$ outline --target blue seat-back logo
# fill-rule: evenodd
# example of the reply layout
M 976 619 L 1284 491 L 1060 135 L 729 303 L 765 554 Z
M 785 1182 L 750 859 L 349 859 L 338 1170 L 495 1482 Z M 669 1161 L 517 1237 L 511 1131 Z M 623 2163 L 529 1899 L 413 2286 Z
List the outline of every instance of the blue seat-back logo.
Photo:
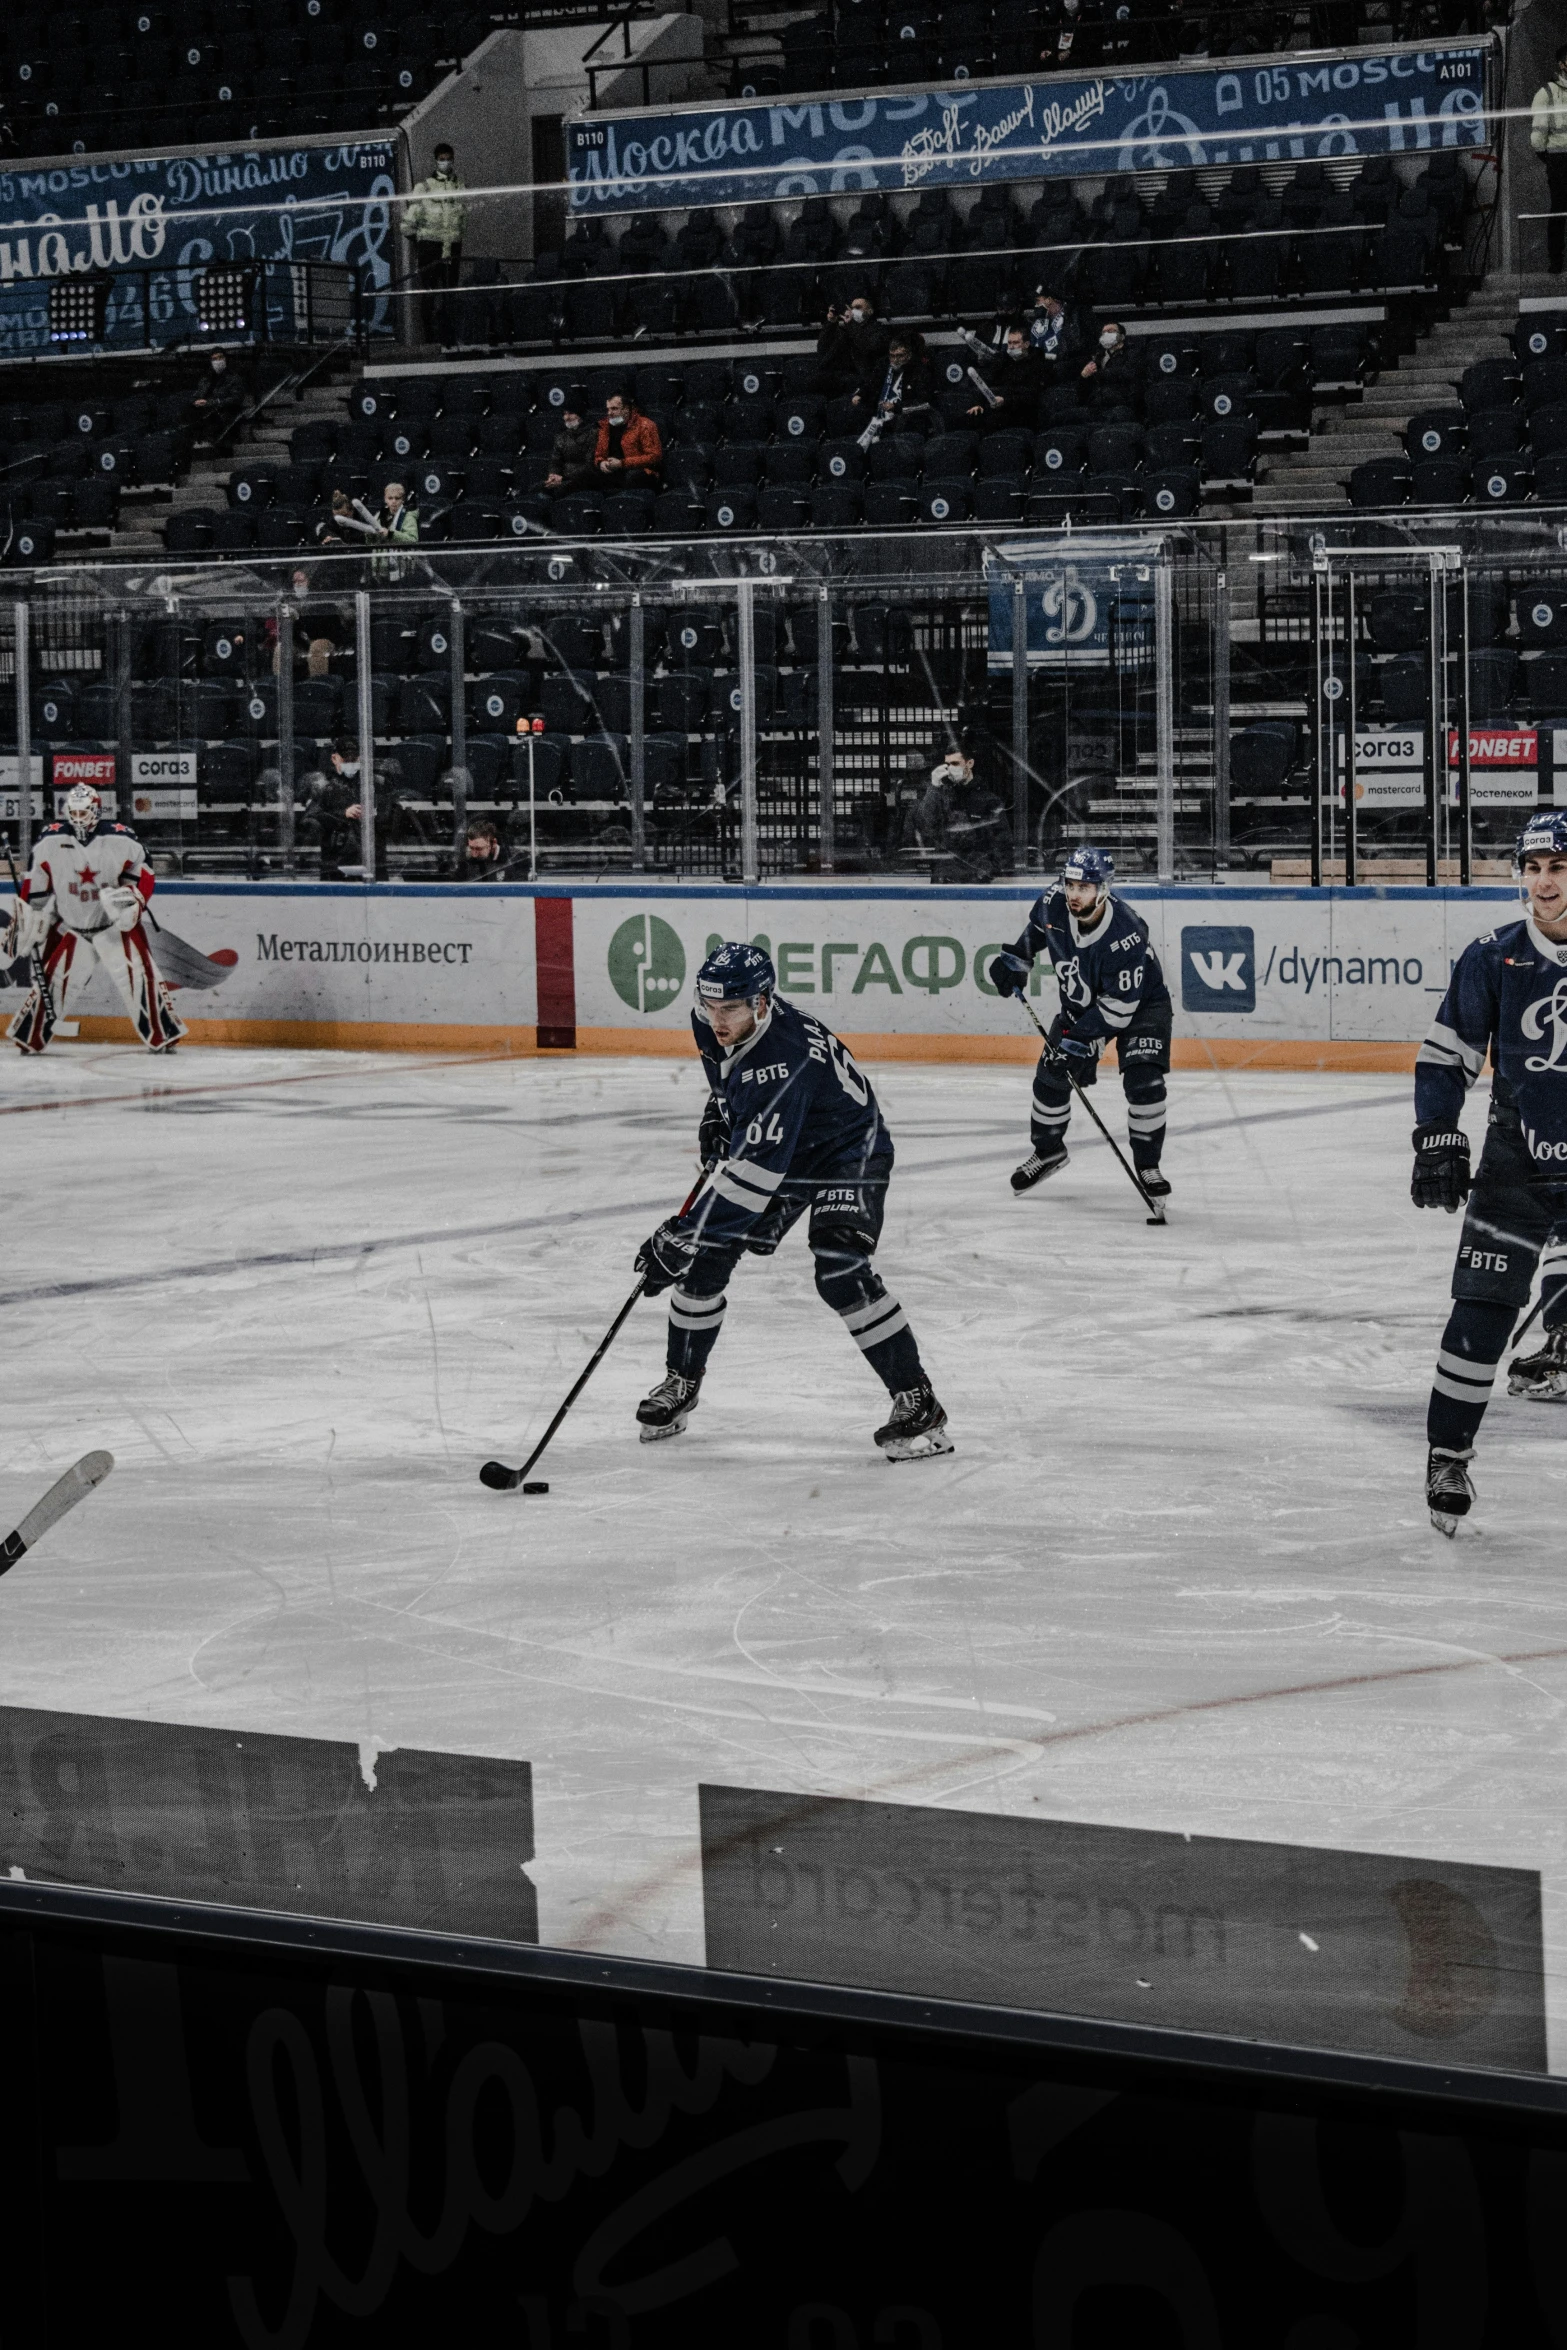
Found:
M 1185 1010 L 1209 1013 L 1252 1013 L 1256 1007 L 1255 940 L 1252 928 L 1240 926 L 1185 926 L 1181 936 L 1182 1003 Z

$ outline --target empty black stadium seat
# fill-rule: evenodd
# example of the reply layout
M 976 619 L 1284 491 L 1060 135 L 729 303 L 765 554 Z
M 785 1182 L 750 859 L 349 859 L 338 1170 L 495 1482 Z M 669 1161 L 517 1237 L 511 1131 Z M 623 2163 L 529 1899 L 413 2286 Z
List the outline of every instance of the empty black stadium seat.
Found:
M 1405 450 L 1413 462 L 1423 458 L 1449 457 L 1467 448 L 1467 417 L 1462 409 L 1424 410 L 1411 416 L 1405 434 Z
M 708 528 L 722 532 L 750 531 L 757 525 L 757 494 L 754 488 L 740 486 L 713 490 L 705 499 L 705 515 Z
M 1411 502 L 1417 506 L 1433 508 L 1450 508 L 1464 503 L 1469 495 L 1471 469 L 1468 457 L 1461 456 L 1417 460 L 1411 468 Z
M 1519 398 L 1521 391 L 1521 370 L 1511 361 L 1492 359 L 1473 363 L 1464 372 L 1459 383 L 1459 396 L 1464 408 L 1471 413 L 1511 405 Z
M 1520 644 L 1526 649 L 1567 647 L 1567 582 L 1543 581 L 1526 586 L 1520 584 L 1516 592 L 1516 609 Z
M 1517 653 L 1509 649 L 1471 650 L 1469 657 L 1469 713 L 1471 722 L 1492 723 L 1505 719 L 1510 713 L 1520 666 Z
M 1376 674 L 1385 716 L 1393 725 L 1420 722 L 1428 718 L 1430 703 L 1430 669 L 1428 657 L 1417 654 L 1403 654 L 1384 664 Z
M 1258 721 L 1230 735 L 1230 772 L 1232 789 L 1243 793 L 1278 792 L 1284 787 L 1298 755 L 1299 729 L 1294 721 Z
M 1148 515 L 1162 519 L 1190 516 L 1198 511 L 1200 496 L 1197 467 L 1193 466 L 1149 471 L 1145 474 L 1143 486 L 1144 508 Z
M 1474 461 L 1471 471 L 1471 486 L 1474 503 L 1484 506 L 1510 506 L 1524 503 L 1533 489 L 1533 466 L 1527 452 L 1517 454 L 1501 454 Z
M 1411 470 L 1406 459 L 1373 459 L 1353 468 L 1347 486 L 1352 506 L 1369 509 L 1393 507 L 1407 503 L 1411 488 Z
M 1520 710 L 1535 719 L 1567 717 L 1567 655 L 1552 653 L 1543 655 L 1522 665 L 1516 686 L 1516 702 Z

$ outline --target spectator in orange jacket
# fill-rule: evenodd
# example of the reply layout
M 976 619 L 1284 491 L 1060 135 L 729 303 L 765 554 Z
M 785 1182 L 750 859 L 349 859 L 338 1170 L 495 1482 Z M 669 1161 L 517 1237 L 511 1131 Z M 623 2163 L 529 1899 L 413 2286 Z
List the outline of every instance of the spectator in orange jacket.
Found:
M 629 393 L 613 392 L 607 396 L 605 418 L 599 423 L 594 458 L 594 474 L 607 488 L 659 487 L 663 455 L 662 441 L 657 424 L 639 411 Z

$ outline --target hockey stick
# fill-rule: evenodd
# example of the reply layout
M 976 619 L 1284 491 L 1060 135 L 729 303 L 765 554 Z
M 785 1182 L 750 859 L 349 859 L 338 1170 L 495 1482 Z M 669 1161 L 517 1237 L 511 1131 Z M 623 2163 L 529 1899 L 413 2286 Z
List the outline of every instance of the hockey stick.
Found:
M 56 1009 L 41 950 L 35 949 L 29 958 L 34 980 L 51 1029 L 56 1025 Z M 6 847 L 6 861 L 18 910 L 23 904 L 21 885 L 10 846 L 8 841 Z
M 1055 1046 L 1026 996 L 1020 996 L 1019 1000 L 1042 1040 L 1047 1058 L 1063 1069 L 1075 1094 L 1113 1152 L 1150 1212 L 1147 1220 L 1149 1224 L 1165 1226 L 1167 1220 L 1161 1205 L 1154 1200 L 1100 1117 L 1071 1067 L 1070 1059 Z
M 537 1446 L 520 1468 L 513 1469 L 496 1460 L 487 1461 L 480 1470 L 481 1482 L 494 1491 L 515 1491 L 520 1485 L 525 1494 L 548 1494 L 547 1482 L 524 1483 L 551 1441 L 644 1292 L 646 1276 L 641 1277 L 612 1322 L 590 1360 L 562 1402 Z M 677 1215 L 682 1217 L 691 1209 L 706 1183 L 710 1170 L 706 1165 Z
M 114 1465 L 113 1456 L 105 1450 L 88 1453 L 65 1472 L 0 1545 L 0 1575 L 9 1570 L 64 1515 L 107 1477 Z

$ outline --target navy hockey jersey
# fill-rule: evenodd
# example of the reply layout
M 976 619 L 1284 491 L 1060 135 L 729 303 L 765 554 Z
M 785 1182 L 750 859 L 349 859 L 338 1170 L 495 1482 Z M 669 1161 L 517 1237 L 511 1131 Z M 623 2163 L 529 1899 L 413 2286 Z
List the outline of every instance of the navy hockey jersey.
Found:
M 1491 1052 L 1497 1075 L 1497 1097 L 1516 1106 L 1530 1158 L 1567 1176 L 1567 944 L 1554 943 L 1526 917 L 1472 942 L 1459 957 L 1435 1019 L 1417 1057 L 1415 1099 L 1418 1124 L 1455 1127 L 1465 1097 Z
M 1171 999 L 1146 926 L 1132 909 L 1111 892 L 1107 912 L 1091 937 L 1083 936 L 1060 887 L 1036 900 L 1023 933 L 1010 952 L 1030 965 L 1042 951 L 1052 963 L 1059 987 L 1064 1021 L 1071 1034 L 1085 1041 L 1111 1039 L 1125 1031 L 1138 1011 L 1156 1012 L 1169 1009 Z
M 782 997 L 773 997 L 768 1014 L 742 1044 L 726 1054 L 700 1009 L 692 1014 L 692 1029 L 711 1087 L 730 1113 L 730 1153 L 709 1189 L 682 1222 L 714 1241 L 741 1238 L 771 1205 L 784 1179 L 844 1179 L 847 1170 L 858 1176 L 873 1159 L 891 1157 L 892 1145 L 871 1086 L 840 1039 Z

